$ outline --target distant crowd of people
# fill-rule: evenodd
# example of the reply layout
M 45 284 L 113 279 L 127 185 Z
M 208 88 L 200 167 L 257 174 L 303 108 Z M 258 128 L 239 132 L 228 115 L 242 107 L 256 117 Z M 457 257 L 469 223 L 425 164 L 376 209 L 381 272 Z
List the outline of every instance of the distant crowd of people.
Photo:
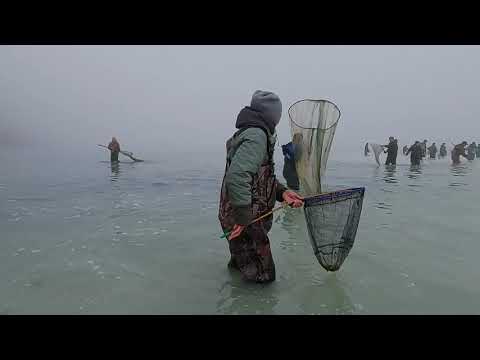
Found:
M 431 146 L 427 146 L 428 140 L 424 140 L 423 142 L 417 141 L 410 147 L 406 146 L 403 149 L 403 153 L 408 156 L 410 153 L 410 161 L 412 165 L 419 165 L 421 160 L 425 159 L 427 156 L 431 159 L 437 159 L 437 151 L 438 153 L 438 158 L 441 159 L 447 157 L 447 151 L 446 144 L 442 143 L 438 151 L 435 141 Z M 480 143 L 478 146 L 474 141 L 470 144 L 464 140 L 462 143 L 455 145 L 451 151 L 451 157 L 453 164 L 459 164 L 461 156 L 469 160 L 473 160 L 477 157 L 480 157 Z
M 426 138 L 423 142 L 417 141 L 411 146 L 405 145 L 403 148 L 403 154 L 406 156 L 410 155 L 410 159 L 411 165 L 420 165 L 422 160 L 426 158 L 433 159 L 444 159 L 448 154 L 446 143 L 442 143 L 438 149 L 434 141 L 429 147 Z M 299 188 L 298 178 L 296 172 L 295 163 L 296 147 L 293 141 L 281 146 L 284 157 L 284 162 L 283 175 L 287 182 L 288 187 L 295 190 Z M 460 164 L 460 156 L 468 160 L 473 160 L 480 157 L 480 146 L 473 142 L 469 145 L 465 140 L 462 143 L 455 145 L 451 151 L 452 164 Z M 381 145 L 385 154 L 388 154 L 384 165 L 396 165 L 398 153 L 398 140 L 393 137 L 389 137 L 389 142 L 385 145 Z

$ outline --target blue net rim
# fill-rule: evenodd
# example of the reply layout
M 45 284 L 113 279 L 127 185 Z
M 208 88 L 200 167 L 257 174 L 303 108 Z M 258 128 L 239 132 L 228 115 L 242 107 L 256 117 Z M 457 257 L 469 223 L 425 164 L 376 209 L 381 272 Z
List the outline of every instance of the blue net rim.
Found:
M 317 205 L 320 203 L 324 203 L 333 202 L 337 201 L 344 200 L 354 197 L 360 197 L 360 198 L 364 196 L 365 188 L 363 187 L 359 187 L 357 188 L 353 188 L 331 192 L 325 194 L 321 194 L 314 196 L 306 198 L 304 202 L 304 207 L 307 207 Z

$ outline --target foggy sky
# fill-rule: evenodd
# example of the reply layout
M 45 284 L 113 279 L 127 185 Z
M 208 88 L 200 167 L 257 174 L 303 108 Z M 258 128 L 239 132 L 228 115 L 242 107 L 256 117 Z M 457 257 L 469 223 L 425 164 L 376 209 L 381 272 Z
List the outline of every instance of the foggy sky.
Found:
M 280 143 L 288 143 L 290 136 L 287 110 L 292 103 L 303 98 L 328 99 L 337 104 L 342 114 L 335 137 L 331 158 L 351 157 L 362 153 L 364 142 L 387 142 L 388 135 L 397 137 L 401 145 L 424 139 L 439 142 L 480 141 L 480 110 L 478 105 L 480 46 L 0 46 L 0 148 L 13 145 L 65 149 L 78 149 L 93 156 L 106 156 L 95 144 L 106 143 L 113 136 L 117 137 L 125 150 L 133 151 L 140 157 L 151 159 L 163 157 L 172 152 L 224 159 L 225 141 L 233 132 L 236 117 L 241 108 L 249 104 L 252 93 L 258 89 L 275 91 L 283 102 L 283 116 L 277 131 Z

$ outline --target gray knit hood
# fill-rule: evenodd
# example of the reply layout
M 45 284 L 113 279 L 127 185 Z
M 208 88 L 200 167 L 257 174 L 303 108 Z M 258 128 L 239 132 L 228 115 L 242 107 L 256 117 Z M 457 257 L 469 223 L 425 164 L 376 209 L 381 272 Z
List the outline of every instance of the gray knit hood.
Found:
M 282 112 L 282 105 L 278 96 L 272 92 L 257 90 L 252 97 L 250 106 L 243 109 L 240 113 L 237 119 L 237 128 L 241 128 L 245 126 L 251 126 L 256 125 L 253 123 L 261 122 L 268 128 L 271 134 L 275 133 L 275 128 L 278 124 L 280 120 Z

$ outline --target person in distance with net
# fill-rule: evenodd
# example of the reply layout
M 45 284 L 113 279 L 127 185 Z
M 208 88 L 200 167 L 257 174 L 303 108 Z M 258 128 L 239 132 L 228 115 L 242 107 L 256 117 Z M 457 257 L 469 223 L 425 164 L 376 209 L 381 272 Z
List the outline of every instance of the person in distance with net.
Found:
M 120 145 L 115 137 L 112 137 L 112 141 L 109 143 L 108 148 L 111 152 L 111 162 L 116 162 L 120 161 L 118 159 L 120 151 Z
M 386 148 L 384 152 L 387 153 L 387 158 L 385 164 L 386 165 L 396 165 L 396 162 L 398 150 L 398 144 L 397 140 L 393 137 L 389 137 L 389 144 L 384 146 L 386 147 Z

